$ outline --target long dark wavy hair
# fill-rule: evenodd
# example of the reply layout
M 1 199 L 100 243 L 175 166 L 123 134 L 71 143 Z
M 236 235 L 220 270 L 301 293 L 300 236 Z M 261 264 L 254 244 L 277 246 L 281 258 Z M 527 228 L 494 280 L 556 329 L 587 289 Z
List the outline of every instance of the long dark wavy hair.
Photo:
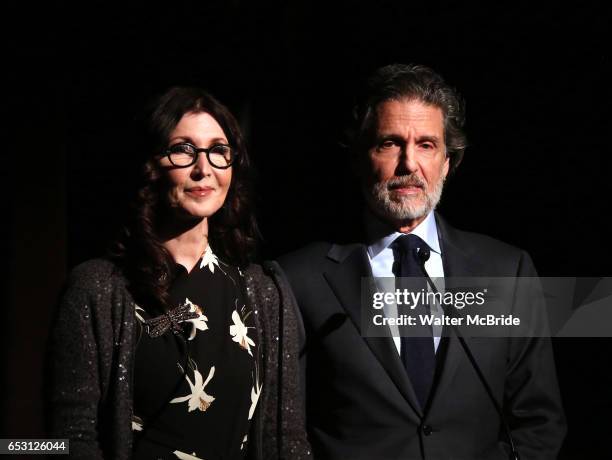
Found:
M 252 207 L 252 190 L 253 172 L 239 124 L 228 109 L 211 95 L 199 88 L 173 87 L 151 102 L 138 124 L 141 132 L 139 149 L 145 155 L 142 182 L 131 207 L 127 221 L 118 238 L 111 246 L 110 256 L 121 268 L 129 281 L 129 288 L 136 302 L 165 312 L 170 308 L 168 291 L 172 280 L 174 260 L 161 241 L 159 231 L 166 219 L 172 218 L 167 202 L 167 183 L 159 162 L 160 155 L 168 146 L 170 135 L 183 116 L 188 113 L 208 113 L 219 123 L 229 142 L 236 150 L 237 156 L 232 166 L 232 179 L 224 205 L 209 220 L 209 242 L 218 256 L 225 261 L 240 267 L 246 266 L 254 257 L 259 234 Z

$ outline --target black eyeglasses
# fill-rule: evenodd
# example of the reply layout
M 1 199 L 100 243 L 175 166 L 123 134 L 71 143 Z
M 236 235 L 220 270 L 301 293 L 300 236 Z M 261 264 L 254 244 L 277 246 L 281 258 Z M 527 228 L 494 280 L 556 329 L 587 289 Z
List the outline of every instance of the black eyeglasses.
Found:
M 237 155 L 236 151 L 229 145 L 225 144 L 215 144 L 207 148 L 199 148 L 189 143 L 178 143 L 168 148 L 165 153 L 173 166 L 181 168 L 188 167 L 196 163 L 200 152 L 204 152 L 210 165 L 219 169 L 225 169 L 230 167 L 233 163 Z

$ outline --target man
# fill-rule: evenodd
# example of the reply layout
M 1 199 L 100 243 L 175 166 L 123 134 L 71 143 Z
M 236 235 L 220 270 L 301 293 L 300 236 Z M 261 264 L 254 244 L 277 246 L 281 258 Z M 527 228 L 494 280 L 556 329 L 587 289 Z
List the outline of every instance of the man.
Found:
M 555 458 L 565 433 L 565 428 L 550 342 L 541 338 L 475 338 L 465 339 L 492 393 L 491 397 L 454 332 L 446 327 L 440 337 L 370 337 L 362 328 L 361 277 L 414 276 L 421 262 L 430 277 L 535 277 L 533 264 L 525 252 L 485 236 L 455 230 L 433 211 L 439 201 L 446 176 L 459 165 L 465 148 L 463 101 L 432 69 L 413 65 L 392 65 L 381 68 L 370 78 L 365 92 L 355 109 L 351 144 L 366 200 L 365 242 L 351 245 L 314 244 L 278 260 L 293 287 L 301 310 L 307 340 L 301 357 L 305 368 L 305 388 L 308 430 L 315 458 L 344 460 L 357 459 L 506 459 L 517 451 L 521 458 Z M 503 418 L 497 413 L 492 398 L 502 407 Z M 504 422 L 509 426 L 510 436 L 504 432 Z M 417 254 L 430 254 L 420 259 Z

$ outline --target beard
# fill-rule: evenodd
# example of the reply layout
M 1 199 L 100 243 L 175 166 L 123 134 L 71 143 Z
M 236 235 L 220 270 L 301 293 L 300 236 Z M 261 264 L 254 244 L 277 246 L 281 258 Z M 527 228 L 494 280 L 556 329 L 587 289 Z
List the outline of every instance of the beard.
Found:
M 373 211 L 381 217 L 389 221 L 410 221 L 419 219 L 424 217 L 432 211 L 438 204 L 441 198 L 445 178 L 443 173 L 441 173 L 436 183 L 434 183 L 432 189 L 428 192 L 425 182 L 415 174 L 399 177 L 395 177 L 387 180 L 374 183 L 366 192 L 366 200 Z M 398 188 L 408 187 L 409 186 L 420 187 L 418 194 L 404 195 L 399 194 L 393 191 Z

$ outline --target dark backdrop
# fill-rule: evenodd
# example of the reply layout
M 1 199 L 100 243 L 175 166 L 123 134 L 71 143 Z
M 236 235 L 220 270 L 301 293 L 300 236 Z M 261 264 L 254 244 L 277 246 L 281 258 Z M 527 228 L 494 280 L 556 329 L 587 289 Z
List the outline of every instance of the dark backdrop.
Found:
M 413 61 L 434 67 L 467 99 L 469 149 L 457 174 L 449 182 L 439 209 L 456 227 L 488 234 L 530 251 L 541 274 L 549 276 L 612 276 L 609 266 L 609 118 L 611 65 L 608 38 L 610 19 L 604 8 L 583 1 L 570 6 L 518 3 L 465 6 L 457 2 L 329 2 L 293 1 L 254 6 L 256 2 L 234 0 L 154 6 L 151 2 L 74 2 L 51 8 L 20 4 L 4 17 L 9 79 L 5 93 L 9 109 L 8 151 L 2 164 L 3 215 L 11 217 L 3 228 L 3 302 L 3 437 L 31 437 L 42 433 L 40 392 L 43 387 L 41 365 L 51 309 L 67 270 L 79 262 L 102 253 L 118 223 L 133 181 L 138 155 L 127 147 L 133 138 L 130 121 L 147 98 L 173 84 L 191 84 L 206 87 L 234 111 L 245 130 L 258 172 L 258 215 L 264 238 L 262 257 L 271 258 L 316 239 L 348 238 L 359 224 L 360 195 L 351 177 L 349 163 L 338 143 L 357 80 L 382 64 Z M 562 389 L 570 426 L 563 458 L 603 458 L 612 451 L 608 444 L 612 403 L 609 339 L 554 341 Z

